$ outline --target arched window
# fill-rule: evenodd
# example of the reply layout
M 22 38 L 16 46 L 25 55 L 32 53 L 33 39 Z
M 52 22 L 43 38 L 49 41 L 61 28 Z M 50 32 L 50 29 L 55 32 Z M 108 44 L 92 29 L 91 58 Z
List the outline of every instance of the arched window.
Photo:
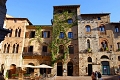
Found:
M 99 28 L 100 32 L 104 32 L 105 30 L 105 26 L 103 25 L 102 24 Z
M 18 37 L 20 37 L 21 32 L 21 28 L 20 30 L 19 28 Z
M 15 37 L 17 37 L 18 29 L 16 29 L 15 32 Z
M 6 53 L 9 53 L 10 45 L 11 44 L 8 44 Z
M 89 50 L 90 46 L 90 40 L 88 38 L 87 43 L 87 47 Z
M 102 47 L 104 50 L 108 49 L 108 47 L 107 40 L 106 42 L 105 40 L 101 42 Z
M 16 43 L 16 44 L 13 45 L 13 49 L 12 53 L 18 53 L 19 46 L 20 45 Z
M 18 53 L 19 48 L 19 44 L 17 44 L 16 49 L 16 53 Z
M 69 54 L 74 54 L 74 46 L 70 45 L 68 46 L 69 52 Z
M 61 45 L 59 47 L 59 53 L 64 53 L 64 47 L 65 46 Z
M 13 49 L 12 53 L 15 53 L 15 44 L 13 45 Z
M 10 38 L 12 36 L 12 32 L 13 30 L 12 28 L 9 36 Z
M 119 32 L 119 27 L 117 26 L 115 26 L 115 32 Z
M 89 25 L 87 25 L 86 28 L 86 32 L 90 32 L 91 30 Z
M 109 59 L 108 56 L 104 55 L 100 57 L 102 58 L 100 59 Z
M 6 45 L 5 43 L 3 53 L 6 53 Z
M 7 37 L 11 37 L 12 35 L 12 29 L 8 29 L 11 31 L 7 36 Z
M 89 61 L 87 62 L 92 62 L 92 58 L 90 57 L 89 56 L 87 60 Z

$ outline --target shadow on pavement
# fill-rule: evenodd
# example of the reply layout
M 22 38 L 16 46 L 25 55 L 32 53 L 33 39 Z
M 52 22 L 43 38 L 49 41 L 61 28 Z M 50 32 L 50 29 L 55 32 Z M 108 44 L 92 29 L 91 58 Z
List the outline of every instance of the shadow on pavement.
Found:
M 104 77 L 103 76 L 103 80 L 116 80 L 120 80 L 120 79 L 119 79 L 120 75 L 116 75 L 116 76 Z

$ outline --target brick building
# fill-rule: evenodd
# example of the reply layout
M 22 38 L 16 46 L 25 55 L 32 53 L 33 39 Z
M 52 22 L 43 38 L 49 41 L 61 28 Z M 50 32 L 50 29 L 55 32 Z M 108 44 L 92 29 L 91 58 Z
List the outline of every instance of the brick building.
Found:
M 53 66 L 53 69 L 41 69 L 35 70 L 31 68 L 28 69 L 28 73 L 35 72 L 40 72 L 40 74 L 46 73 L 57 74 L 57 76 L 76 76 L 87 75 L 91 75 L 91 72 L 95 71 L 99 71 L 104 75 L 106 75 L 115 74 L 118 69 L 119 69 L 120 61 L 120 53 L 119 55 L 120 47 L 120 41 L 119 37 L 120 29 L 120 23 L 118 22 L 110 22 L 110 13 L 101 13 L 85 14 L 81 14 L 80 11 L 80 5 L 65 5 L 63 6 L 54 6 L 53 15 L 53 20 L 51 20 L 52 24 L 50 25 L 32 25 L 32 23 L 26 18 L 6 18 L 5 22 L 6 24 L 6 28 L 11 30 L 12 32 L 6 36 L 5 40 L 3 42 L 1 52 L 2 52 L 0 55 L 2 60 L 0 63 L 6 65 L 5 69 L 8 69 L 11 64 L 15 64 L 16 66 L 20 66 L 23 64 L 38 65 L 42 64 L 46 64 L 51 66 L 52 60 L 53 57 L 56 61 Z M 49 47 L 52 41 L 53 43 L 55 40 L 58 41 L 53 50 L 57 49 L 56 50 L 57 55 L 52 53 L 52 51 L 50 47 Z M 65 54 L 65 51 L 69 53 L 65 56 L 68 57 L 64 60 L 63 58 L 57 59 Z M 77 24 L 73 25 L 72 24 L 77 20 Z M 55 32 L 54 34 L 55 29 L 60 29 Z M 62 23 L 58 21 L 63 21 L 63 23 Z M 70 27 L 68 29 L 68 26 L 72 26 Z M 55 55 L 55 58 L 52 56 Z

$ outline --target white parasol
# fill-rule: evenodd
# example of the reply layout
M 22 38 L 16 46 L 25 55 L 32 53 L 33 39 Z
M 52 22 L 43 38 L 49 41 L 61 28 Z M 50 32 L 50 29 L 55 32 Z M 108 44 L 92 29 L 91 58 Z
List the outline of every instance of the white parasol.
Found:
M 54 68 L 45 64 L 40 64 L 42 65 L 32 66 L 30 67 L 32 68 Z

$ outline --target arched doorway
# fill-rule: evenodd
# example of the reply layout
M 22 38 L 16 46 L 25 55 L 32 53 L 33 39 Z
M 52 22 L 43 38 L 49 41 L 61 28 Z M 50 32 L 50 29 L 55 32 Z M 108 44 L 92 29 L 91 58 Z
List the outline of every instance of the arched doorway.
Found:
M 109 75 L 110 73 L 110 69 L 109 62 L 107 61 L 103 61 L 101 62 L 102 66 L 102 74 L 105 75 Z
M 89 56 L 87 60 L 88 62 L 88 76 L 91 76 L 92 72 L 92 58 L 90 57 Z
M 110 69 L 109 62 L 107 61 L 101 61 L 102 67 L 102 74 L 105 75 L 109 75 L 110 73 Z M 104 55 L 100 58 L 103 59 L 109 59 L 108 56 Z
M 29 74 L 34 72 L 34 69 L 33 68 L 29 68 L 28 66 L 27 71 L 28 75 Z M 34 66 L 34 64 L 32 63 L 27 64 L 30 65 Z
M 4 74 L 4 71 L 5 67 L 3 63 L 1 66 L 1 73 Z
M 68 62 L 67 67 L 67 75 L 69 76 L 73 76 L 73 63 L 72 62 Z
M 40 68 L 40 74 L 44 75 L 45 73 L 46 75 L 46 68 Z M 42 63 L 39 65 L 45 64 L 47 63 Z
M 58 62 L 57 65 L 57 76 L 62 76 L 63 74 L 63 67 L 62 62 Z

